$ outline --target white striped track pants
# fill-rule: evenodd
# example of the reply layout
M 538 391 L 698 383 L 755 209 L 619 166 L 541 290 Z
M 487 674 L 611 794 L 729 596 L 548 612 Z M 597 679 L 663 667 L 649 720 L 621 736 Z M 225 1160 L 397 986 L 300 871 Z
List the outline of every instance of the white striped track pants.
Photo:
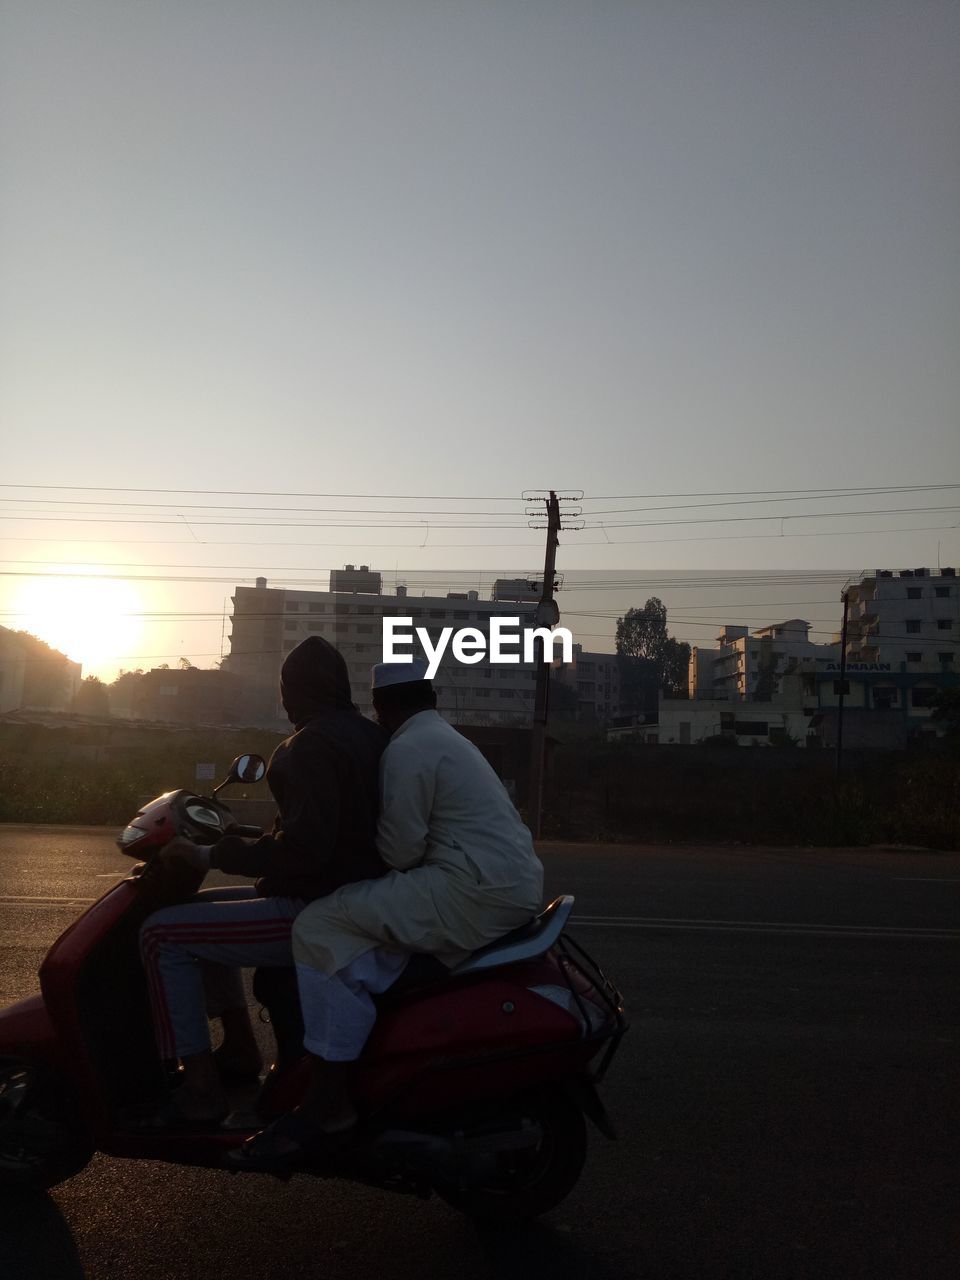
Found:
M 208 1018 L 246 1005 L 246 999 L 239 969 L 246 967 L 293 967 L 291 932 L 294 920 L 306 904 L 302 899 L 258 897 L 252 885 L 202 890 L 192 901 L 155 912 L 142 924 L 140 942 L 160 1057 L 172 1059 L 211 1050 Z

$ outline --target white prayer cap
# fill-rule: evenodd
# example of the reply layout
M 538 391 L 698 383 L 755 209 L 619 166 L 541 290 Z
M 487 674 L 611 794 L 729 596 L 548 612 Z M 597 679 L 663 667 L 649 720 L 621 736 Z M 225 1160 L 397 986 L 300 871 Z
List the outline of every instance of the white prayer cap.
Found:
M 377 664 L 372 668 L 371 688 L 375 690 L 397 685 L 423 682 L 427 681 L 428 662 L 422 658 L 414 658 L 409 663 L 389 662 Z

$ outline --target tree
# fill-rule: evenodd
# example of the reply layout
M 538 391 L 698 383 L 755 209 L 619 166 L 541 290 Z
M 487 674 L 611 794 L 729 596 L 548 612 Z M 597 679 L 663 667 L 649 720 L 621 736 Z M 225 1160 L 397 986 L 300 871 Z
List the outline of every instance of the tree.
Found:
M 677 699 L 685 699 L 689 697 L 689 664 L 692 650 L 688 643 L 679 641 L 672 637 L 668 637 L 661 680 L 661 684 L 667 697 Z
M 617 621 L 616 645 L 620 666 L 622 699 L 632 712 L 642 700 L 643 667 L 640 659 L 653 663 L 658 684 L 666 697 L 687 697 L 690 646 L 671 637 L 667 631 L 667 609 L 658 597 L 650 597 L 642 608 L 632 608 Z
M 88 676 L 82 682 L 73 701 L 72 709 L 75 713 L 97 716 L 109 716 L 109 698 L 107 686 L 97 676 Z
M 117 677 L 109 687 L 109 701 L 112 714 L 125 713 L 131 714 L 135 712 L 137 705 L 139 693 L 144 675 L 143 670 L 139 668 L 133 671 L 120 670 Z

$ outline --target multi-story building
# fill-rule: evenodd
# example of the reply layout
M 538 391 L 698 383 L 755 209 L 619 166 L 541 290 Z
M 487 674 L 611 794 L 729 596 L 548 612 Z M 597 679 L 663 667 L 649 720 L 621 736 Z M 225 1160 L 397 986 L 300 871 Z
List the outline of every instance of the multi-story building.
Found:
M 941 689 L 960 683 L 960 658 L 960 584 L 955 567 L 935 570 L 923 568 L 908 570 L 879 570 L 863 574 L 845 586 L 848 615 L 843 697 L 845 709 L 872 709 L 898 713 L 907 733 L 936 731 L 928 722 Z M 820 709 L 836 708 L 840 697 L 840 631 L 835 638 L 838 646 L 837 659 L 815 674 Z
M 184 668 L 158 668 L 142 673 L 129 673 L 110 689 L 110 715 L 122 719 L 164 721 L 181 724 L 208 725 L 243 725 L 248 723 L 243 683 L 240 677 L 225 670 L 209 670 L 188 666 Z
M 570 690 L 576 695 L 576 715 L 578 719 L 610 724 L 620 713 L 620 673 L 617 654 L 586 651 L 578 644 L 573 644 L 573 660 L 569 663 L 555 662 L 550 676 L 560 686 Z
M 905 744 L 918 734 L 938 732 L 930 717 L 941 690 L 960 683 L 958 651 L 960 644 L 960 582 L 955 568 L 940 569 L 880 570 L 863 574 L 845 586 L 848 614 L 845 670 L 842 690 L 847 742 L 863 746 L 892 746 Z M 718 638 L 718 649 L 693 649 L 688 680 L 692 699 L 713 703 L 719 719 L 724 700 L 775 704 L 782 697 L 784 681 L 796 673 L 801 678 L 802 711 L 811 726 L 808 737 L 827 745 L 835 743 L 841 695 L 841 631 L 828 646 L 809 643 L 807 622 L 795 619 L 749 632 L 746 627 L 725 627 Z M 790 735 L 798 739 L 797 722 L 791 722 Z M 801 709 L 783 706 L 792 716 Z
M 810 623 L 800 619 L 791 619 L 750 632 L 746 626 L 725 626 L 718 637 L 716 649 L 692 648 L 689 666 L 689 690 L 691 699 L 770 701 L 778 694 L 784 673 L 801 663 L 825 665 L 839 658 L 839 642 L 822 646 L 809 640 Z
M 0 627 L 0 713 L 22 709 L 69 710 L 81 686 L 81 664 L 73 661 L 30 634 Z
M 478 591 L 413 597 L 400 585 L 394 594 L 384 594 L 381 575 L 365 566 L 347 566 L 343 571 L 331 571 L 331 591 L 268 588 L 266 578 L 258 578 L 256 587 L 235 587 L 230 651 L 224 668 L 245 679 L 259 722 L 280 725 L 286 720 L 279 702 L 279 674 L 284 656 L 309 635 L 322 635 L 339 649 L 347 664 L 355 702 L 365 714 L 371 714 L 370 668 L 382 660 L 383 619 L 410 616 L 413 628 L 424 627 L 434 645 L 444 627 L 477 629 L 486 639 L 492 617 L 518 617 L 521 627 L 533 625 L 534 605 L 505 598 L 481 599 Z M 528 726 L 532 718 L 535 684 L 534 665 L 523 661 L 522 648 L 517 663 L 491 663 L 487 656 L 473 666 L 458 662 L 448 646 L 434 681 L 440 711 L 452 724 Z

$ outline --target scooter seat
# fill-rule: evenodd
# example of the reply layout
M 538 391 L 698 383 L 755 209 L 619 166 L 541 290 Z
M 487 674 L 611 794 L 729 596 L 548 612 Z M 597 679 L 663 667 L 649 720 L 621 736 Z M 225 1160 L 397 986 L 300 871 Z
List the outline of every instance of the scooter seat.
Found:
M 547 952 L 557 942 L 571 914 L 575 900 L 572 895 L 562 895 L 556 899 L 541 913 L 526 925 L 520 927 L 478 950 L 450 971 L 450 977 L 457 978 L 472 973 L 539 957 Z

